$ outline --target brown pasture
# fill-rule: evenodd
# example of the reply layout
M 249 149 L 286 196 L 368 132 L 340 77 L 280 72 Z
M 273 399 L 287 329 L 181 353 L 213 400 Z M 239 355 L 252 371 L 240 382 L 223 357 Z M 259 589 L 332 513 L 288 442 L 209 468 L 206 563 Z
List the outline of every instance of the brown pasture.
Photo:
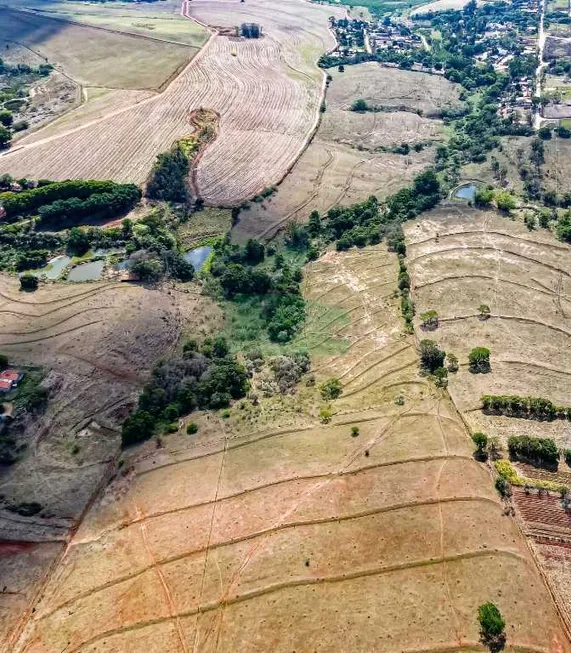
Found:
M 480 399 L 482 394 L 513 394 L 548 398 L 558 405 L 569 405 L 569 377 L 571 373 L 571 247 L 557 241 L 547 230 L 528 231 L 521 222 L 511 220 L 494 212 L 469 208 L 466 204 L 449 202 L 406 226 L 407 261 L 417 313 L 416 324 L 419 336 L 436 340 L 445 351 L 456 354 L 460 363 L 459 373 L 450 375 L 449 391 L 470 429 L 499 437 L 504 447 L 510 435 L 529 435 L 537 437 L 552 437 L 560 448 L 571 447 L 571 430 L 567 421 L 545 422 L 483 414 Z M 491 372 L 487 374 L 471 374 L 467 364 L 468 352 L 475 346 L 485 346 L 491 350 Z M 557 474 L 527 466 L 518 466 L 521 475 L 568 483 L 571 478 L 567 465 L 561 460 Z M 439 327 L 434 331 L 423 333 L 418 315 L 430 308 L 439 313 Z M 563 603 L 565 594 L 560 571 L 550 577 L 554 591 Z M 492 312 L 488 320 L 481 320 L 478 310 L 479 304 L 487 304 Z
M 344 74 L 332 69 L 328 71 L 332 78 L 326 94 L 326 106 L 316 136 L 279 187 L 277 193 L 260 203 L 254 201 L 249 209 L 241 212 L 240 221 L 234 231 L 236 240 L 245 240 L 250 237 L 269 237 L 290 220 L 305 221 L 312 210 L 323 212 L 336 205 L 348 205 L 365 199 L 372 194 L 384 198 L 402 188 L 433 159 L 434 152 L 430 144 L 445 139 L 441 121 L 435 118 L 441 106 L 458 98 L 454 85 L 441 77 L 383 67 L 375 63 L 364 63 L 356 66 L 346 66 Z M 425 150 L 404 155 L 392 153 L 386 149 L 404 143 L 411 145 L 421 142 L 429 146 Z M 350 110 L 353 100 L 364 98 L 369 106 L 384 110 L 377 112 L 356 113 Z
M 478 641 L 477 606 L 488 599 L 498 603 L 509 624 L 509 645 L 518 650 L 571 651 L 546 588 L 515 522 L 505 515 L 486 468 L 472 458 L 472 447 L 462 422 L 446 394 L 419 376 L 413 337 L 403 336 L 397 302 L 392 296 L 397 274 L 396 257 L 380 246 L 359 252 L 330 253 L 308 267 L 304 289 L 312 307 L 347 312 L 345 325 L 324 331 L 324 337 L 348 342 L 346 353 L 312 357 L 318 383 L 334 374 L 343 381 L 343 394 L 332 406 L 331 422 L 320 424 L 316 414 L 322 404 L 316 389 L 303 388 L 298 395 L 300 411 L 296 421 L 275 419 L 270 428 L 256 429 L 255 422 L 239 419 L 243 409 L 235 407 L 229 420 L 200 417 L 197 436 L 175 435 L 159 451 L 146 444 L 125 461 L 130 472 L 107 489 L 93 505 L 51 577 L 13 652 L 47 652 L 65 649 L 68 653 L 140 650 L 183 651 L 396 651 L 482 650 Z M 322 312 L 318 323 L 310 314 L 306 336 L 324 325 Z M 359 436 L 351 437 L 352 425 L 359 426 Z
M 178 340 L 183 324 L 197 333 L 204 328 L 210 332 L 216 315 L 205 300 L 194 294 L 150 290 L 130 284 L 111 283 L 63 284 L 45 286 L 32 294 L 18 292 L 16 280 L 4 278 L 0 280 L 0 348 L 16 366 L 42 366 L 46 374 L 44 385 L 49 389 L 49 406 L 44 414 L 24 421 L 16 433 L 17 445 L 26 445 L 17 463 L 1 469 L 2 503 L 0 510 L 0 574 L 5 591 L 0 593 L 3 617 L 0 638 L 4 643 L 26 609 L 91 498 L 115 470 L 119 447 L 120 424 L 134 404 L 139 389 L 157 358 L 168 355 Z M 6 511 L 5 504 L 41 503 L 42 511 L 32 518 Z M 22 547 L 8 550 L 2 544 L 3 539 L 22 543 Z

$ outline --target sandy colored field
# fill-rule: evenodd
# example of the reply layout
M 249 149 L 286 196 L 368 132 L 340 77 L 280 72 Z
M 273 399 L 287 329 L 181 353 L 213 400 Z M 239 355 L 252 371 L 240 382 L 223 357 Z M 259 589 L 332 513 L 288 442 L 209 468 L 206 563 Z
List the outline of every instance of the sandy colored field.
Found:
M 205 201 L 214 205 L 229 205 L 239 203 L 280 179 L 297 156 L 317 117 L 323 74 L 314 64 L 320 54 L 333 45 L 333 37 L 327 27 L 327 18 L 333 9 L 311 5 L 301 0 L 289 0 L 277 7 L 266 0 L 254 0 L 246 5 L 215 0 L 195 0 L 184 9 L 201 20 L 212 24 L 232 26 L 248 20 L 262 23 L 265 37 L 257 40 L 237 40 L 215 35 L 200 54 L 160 96 L 140 102 L 135 107 L 113 110 L 107 117 L 94 120 L 80 128 L 72 127 L 60 135 L 35 138 L 33 142 L 21 141 L 24 147 L 0 158 L 0 171 L 54 178 L 82 177 L 111 178 L 120 181 L 144 182 L 157 154 L 171 147 L 174 141 L 188 134 L 191 128 L 188 118 L 191 111 L 203 107 L 218 111 L 221 115 L 219 136 L 202 156 L 197 173 L 198 188 Z M 90 157 L 85 156 L 86 143 L 90 144 Z
M 16 280 L 3 278 L 0 282 L 2 325 L 0 329 L 0 347 L 16 365 L 29 364 L 44 366 L 47 375 L 44 382 L 49 391 L 49 405 L 44 415 L 23 421 L 14 433 L 19 446 L 26 445 L 20 460 L 10 467 L 2 467 L 0 474 L 2 501 L 0 508 L 0 576 L 7 591 L 0 593 L 1 614 L 0 641 L 4 642 L 33 595 L 42 579 L 94 492 L 115 468 L 119 445 L 119 427 L 135 400 L 140 386 L 157 358 L 168 354 L 178 339 L 183 322 L 196 333 L 207 324 L 212 311 L 207 302 L 196 295 L 165 293 L 132 285 L 105 283 L 49 286 L 31 294 L 19 293 Z M 37 502 L 43 507 L 35 517 L 24 517 L 6 510 L 5 501 L 14 504 Z M 2 546 L 4 539 L 23 543 L 12 549 Z
M 124 33 L 130 33 L 179 43 L 199 48 L 207 41 L 208 34 L 206 30 L 197 23 L 190 22 L 180 15 L 180 5 L 170 11 L 163 9 L 162 3 L 158 6 L 119 2 L 115 3 L 109 2 L 102 4 L 90 4 L 82 2 L 50 2 L 30 6 L 35 10 L 47 16 L 61 17 L 71 21 L 78 22 L 92 26 L 105 28 Z
M 436 340 L 444 349 L 457 355 L 461 365 L 460 371 L 451 377 L 449 387 L 452 397 L 472 429 L 499 437 L 505 446 L 508 436 L 526 434 L 538 437 L 552 437 L 562 449 L 571 447 L 571 427 L 567 421 L 542 422 L 483 414 L 479 407 L 481 394 L 510 394 L 545 397 L 560 405 L 569 405 L 569 378 L 571 374 L 571 247 L 557 241 L 545 230 L 530 232 L 522 225 L 492 212 L 486 212 L 451 203 L 434 210 L 418 221 L 406 225 L 407 258 L 418 315 L 428 309 L 438 310 L 440 322 L 438 329 L 423 336 Z M 469 350 L 476 346 L 485 346 L 491 350 L 491 373 L 483 375 L 470 374 L 466 366 Z M 522 474 L 567 483 L 571 482 L 571 471 L 562 460 L 559 475 L 528 467 L 519 469 Z M 483 303 L 490 305 L 491 317 L 486 321 L 480 321 L 477 307 Z M 552 578 L 557 594 L 564 592 L 560 575 Z
M 160 451 L 147 444 L 131 456 L 132 472 L 111 486 L 91 509 L 55 571 L 13 651 L 47 652 L 65 649 L 70 653 L 140 650 L 183 651 L 387 651 L 478 650 L 477 605 L 494 599 L 507 618 L 510 647 L 536 651 L 570 651 L 549 596 L 516 525 L 503 511 L 485 467 L 472 460 L 472 447 L 461 421 L 446 395 L 419 378 L 413 339 L 402 335 L 396 301 L 390 298 L 397 276 L 396 258 L 381 247 L 342 255 L 329 254 L 309 268 L 304 288 L 313 308 L 304 336 L 314 352 L 325 333 L 350 343 L 346 354 L 313 358 L 318 380 L 337 374 L 345 384 L 342 398 L 335 403 L 333 421 L 323 426 L 316 418 L 316 389 L 302 388 L 298 397 L 300 410 L 262 430 L 238 406 L 224 426 L 216 418 L 201 419 L 197 437 L 171 436 Z M 345 327 L 326 327 L 324 311 L 338 312 L 341 307 L 347 316 Z M 352 424 L 360 427 L 358 438 L 350 435 Z M 398 394 L 405 399 L 401 406 L 394 402 Z
M 458 98 L 455 85 L 440 77 L 382 67 L 375 63 L 365 63 L 357 66 L 347 66 L 343 74 L 332 69 L 328 71 L 334 77 L 328 88 L 326 100 L 327 109 L 324 113 L 316 136 L 274 195 L 261 204 L 254 204 L 240 215 L 240 222 L 233 232 L 237 240 L 270 235 L 289 220 L 305 221 L 312 210 L 326 211 L 334 205 L 346 205 L 364 200 L 372 194 L 383 198 L 403 187 L 434 158 L 430 147 L 419 153 L 412 151 L 405 156 L 382 150 L 405 142 L 411 145 L 418 142 L 429 143 L 444 138 L 442 122 L 423 116 L 436 114 L 439 107 Z M 360 113 L 350 111 L 352 101 L 363 98 L 372 107 L 387 107 L 388 112 Z M 411 111 L 396 110 L 407 106 Z M 424 115 L 418 116 L 413 110 L 421 111 Z
M 196 54 L 197 48 L 168 43 L 76 25 L 23 11 L 0 9 L 0 30 L 12 40 L 23 44 L 62 70 L 81 85 L 133 89 L 158 89 L 178 70 Z
M 571 191 L 571 180 L 568 172 L 571 161 L 571 144 L 568 139 L 564 139 L 558 138 L 554 133 L 553 140 L 545 142 L 545 162 L 542 169 L 544 184 L 547 189 L 554 190 L 561 194 Z

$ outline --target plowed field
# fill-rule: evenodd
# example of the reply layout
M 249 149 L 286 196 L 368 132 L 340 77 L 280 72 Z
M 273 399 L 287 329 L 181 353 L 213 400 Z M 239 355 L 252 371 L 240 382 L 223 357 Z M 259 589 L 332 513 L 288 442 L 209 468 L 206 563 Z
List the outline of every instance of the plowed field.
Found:
M 331 68 L 327 71 L 332 77 L 326 96 L 326 109 L 315 137 L 278 189 L 277 193 L 262 203 L 253 203 L 250 209 L 240 213 L 240 222 L 233 232 L 237 239 L 245 240 L 249 237 L 270 236 L 289 220 L 304 221 L 312 210 L 326 211 L 334 205 L 346 205 L 367 199 L 372 194 L 382 199 L 402 188 L 433 159 L 434 151 L 430 145 L 445 138 L 441 120 L 435 119 L 440 107 L 457 99 L 456 86 L 441 77 L 383 67 L 375 63 L 365 63 L 348 67 L 343 74 Z M 379 112 L 358 113 L 350 110 L 352 103 L 360 97 Z M 411 149 L 408 155 L 397 154 L 387 150 L 405 142 Z M 417 142 L 428 146 L 422 152 L 415 152 L 412 147 Z
M 417 376 L 418 363 L 412 338 L 402 336 L 396 301 L 390 298 L 397 276 L 396 258 L 379 247 L 356 253 L 327 255 L 308 270 L 304 289 L 313 309 L 304 334 L 314 352 L 324 339 L 344 339 L 346 353 L 313 358 L 318 381 L 337 374 L 345 387 L 328 425 L 317 420 L 316 390 L 304 389 L 295 417 L 276 419 L 269 430 L 241 420 L 239 407 L 224 424 L 202 418 L 197 437 L 174 436 L 159 450 L 144 446 L 126 463 L 133 466 L 128 488 L 111 487 L 91 509 L 53 574 L 14 651 L 38 652 L 183 651 L 403 651 L 480 650 L 476 607 L 485 600 L 496 601 L 507 619 L 509 646 L 532 651 L 565 651 L 569 649 L 554 607 L 517 526 L 504 512 L 485 467 L 473 461 L 471 443 L 448 397 Z M 343 326 L 328 324 L 323 312 L 339 315 L 340 307 L 346 314 Z M 350 426 L 359 425 L 359 436 L 351 437 Z
M 277 6 L 264 0 L 254 0 L 245 4 L 212 0 L 195 0 L 184 4 L 181 12 L 209 24 L 232 27 L 246 21 L 260 22 L 264 32 L 263 38 L 246 40 L 215 35 L 181 74 L 161 94 L 130 105 L 109 110 L 104 116 L 81 121 L 57 133 L 40 131 L 30 139 L 19 140 L 18 147 L 0 158 L 0 172 L 8 172 L 16 176 L 47 177 L 54 179 L 79 178 L 109 178 L 119 181 L 144 182 L 157 154 L 170 148 L 174 141 L 188 135 L 192 130 L 188 115 L 202 106 L 221 114 L 220 132 L 215 142 L 204 152 L 197 170 L 197 181 L 200 193 L 206 202 L 215 205 L 237 204 L 279 180 L 299 154 L 317 118 L 324 74 L 314 64 L 321 53 L 334 45 L 334 39 L 327 26 L 327 17 L 334 10 L 297 0 L 290 0 Z

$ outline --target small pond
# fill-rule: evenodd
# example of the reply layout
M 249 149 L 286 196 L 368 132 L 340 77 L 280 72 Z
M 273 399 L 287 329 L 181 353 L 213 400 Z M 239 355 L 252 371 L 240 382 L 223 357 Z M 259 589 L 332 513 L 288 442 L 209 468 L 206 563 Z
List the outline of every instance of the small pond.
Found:
M 213 249 L 211 246 L 203 246 L 189 251 L 184 254 L 184 259 L 193 266 L 195 271 L 198 272 L 204 265 L 209 256 Z
M 475 195 L 478 190 L 478 186 L 474 184 L 468 184 L 462 186 L 458 188 L 454 196 L 456 198 L 463 199 L 469 201 L 473 201 Z
M 33 272 L 37 276 L 43 276 L 49 279 L 54 280 L 58 278 L 66 267 L 70 264 L 71 258 L 65 255 L 60 255 L 50 260 L 45 267 Z
M 98 260 L 82 264 L 75 267 L 69 272 L 67 279 L 75 282 L 96 280 L 100 278 L 104 268 L 105 262 L 102 260 Z

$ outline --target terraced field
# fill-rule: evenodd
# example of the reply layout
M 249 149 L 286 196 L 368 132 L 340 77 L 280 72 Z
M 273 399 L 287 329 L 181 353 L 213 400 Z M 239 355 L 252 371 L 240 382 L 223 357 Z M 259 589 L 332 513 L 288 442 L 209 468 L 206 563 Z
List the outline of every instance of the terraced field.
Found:
M 182 314 L 194 333 L 198 332 L 209 311 L 207 300 L 191 295 L 176 296 L 127 284 L 100 283 L 77 285 L 53 285 L 29 294 L 18 292 L 16 280 L 1 278 L 0 283 L 0 348 L 15 365 L 43 366 L 46 374 L 43 384 L 49 390 L 49 405 L 45 413 L 35 416 L 30 414 L 11 431 L 20 450 L 19 460 L 11 466 L 2 466 L 0 514 L 0 576 L 5 590 L 1 593 L 0 649 L 7 650 L 7 637 L 24 613 L 54 561 L 63 550 L 71 529 L 76 525 L 91 497 L 116 468 L 120 440 L 118 428 L 135 401 L 139 386 L 158 357 L 167 355 L 180 336 Z M 32 518 L 7 510 L 8 505 L 28 504 L 38 502 L 42 510 Z
M 427 214 L 423 219 L 406 225 L 407 259 L 418 316 L 427 309 L 436 309 L 439 315 L 439 327 L 423 336 L 436 340 L 442 348 L 457 355 L 461 370 L 450 378 L 449 391 L 473 431 L 482 431 L 491 436 L 498 436 L 505 446 L 508 436 L 525 434 L 540 437 L 552 437 L 562 449 L 571 446 L 571 428 L 565 420 L 544 422 L 483 414 L 480 399 L 482 394 L 513 394 L 548 398 L 558 405 L 569 405 L 569 377 L 571 373 L 571 306 L 571 247 L 557 241 L 545 230 L 530 232 L 520 223 L 512 221 L 493 212 L 479 211 L 460 204 L 447 203 Z M 487 374 L 471 374 L 466 363 L 469 351 L 475 346 L 487 346 L 491 352 L 491 372 Z M 522 474 L 569 483 L 570 471 L 563 459 L 556 474 L 519 465 Z M 565 596 L 569 578 L 569 567 L 565 575 L 550 576 L 556 595 Z M 481 304 L 487 304 L 492 312 L 488 320 L 480 320 L 478 308 Z M 545 516 L 545 528 L 549 528 L 549 519 Z M 551 554 L 542 554 L 545 563 Z M 560 506 L 562 517 L 568 519 Z
M 508 643 L 516 651 L 570 651 L 548 592 L 515 523 L 505 515 L 486 469 L 473 460 L 471 443 L 447 395 L 418 376 L 414 340 L 402 335 L 397 303 L 391 297 L 397 274 L 396 258 L 379 246 L 365 251 L 327 255 L 308 269 L 304 288 L 313 310 L 305 332 L 318 382 L 335 374 L 345 384 L 341 398 L 334 402 L 331 422 L 322 425 L 317 418 L 320 403 L 315 389 L 304 387 L 298 396 L 300 409 L 277 418 L 270 429 L 258 427 L 237 407 L 227 421 L 203 417 L 197 437 L 172 435 L 161 450 L 143 446 L 126 463 L 127 472 L 92 507 L 50 579 L 22 635 L 10 650 L 21 652 L 197 651 L 340 650 L 374 651 L 480 651 L 476 607 L 485 600 L 497 601 L 508 623 Z M 318 354 L 328 339 L 346 352 Z M 352 425 L 359 425 L 359 436 L 351 437 Z
M 374 62 L 349 67 L 343 74 L 333 69 L 327 71 L 333 77 L 326 95 L 326 111 L 322 116 L 316 136 L 279 187 L 277 193 L 262 203 L 254 203 L 249 210 L 242 212 L 234 234 L 237 240 L 271 235 L 289 220 L 305 221 L 312 210 L 326 211 L 334 205 L 346 205 L 364 200 L 372 194 L 382 199 L 402 188 L 434 158 L 434 148 L 430 145 L 445 138 L 442 122 L 436 118 L 440 107 L 456 100 L 458 96 L 456 86 L 441 77 L 382 67 Z M 405 142 L 411 147 L 417 142 L 427 146 L 421 153 L 411 149 L 408 155 L 396 154 L 388 150 Z M 357 113 L 350 110 L 351 104 L 361 97 L 372 107 L 382 109 L 378 112 Z
M 318 115 L 323 74 L 315 65 L 319 55 L 335 43 L 327 27 L 327 18 L 334 10 L 297 0 L 290 0 L 277 6 L 264 0 L 254 0 L 246 5 L 215 0 L 194 0 L 183 4 L 182 13 L 206 23 L 232 27 L 247 20 L 259 22 L 263 26 L 264 38 L 248 40 L 215 35 L 176 80 L 162 93 L 131 106 L 115 108 L 102 116 L 72 124 L 56 133 L 39 131 L 33 138 L 20 140 L 17 147 L 0 158 L 0 172 L 9 172 L 15 176 L 48 177 L 54 179 L 77 178 L 109 178 L 119 181 L 144 182 L 156 155 L 193 130 L 188 120 L 191 112 L 201 107 L 212 109 L 221 114 L 220 134 L 201 159 L 197 172 L 197 183 L 203 199 L 213 205 L 237 204 L 279 180 L 301 151 Z M 91 154 L 85 157 L 86 146 Z

